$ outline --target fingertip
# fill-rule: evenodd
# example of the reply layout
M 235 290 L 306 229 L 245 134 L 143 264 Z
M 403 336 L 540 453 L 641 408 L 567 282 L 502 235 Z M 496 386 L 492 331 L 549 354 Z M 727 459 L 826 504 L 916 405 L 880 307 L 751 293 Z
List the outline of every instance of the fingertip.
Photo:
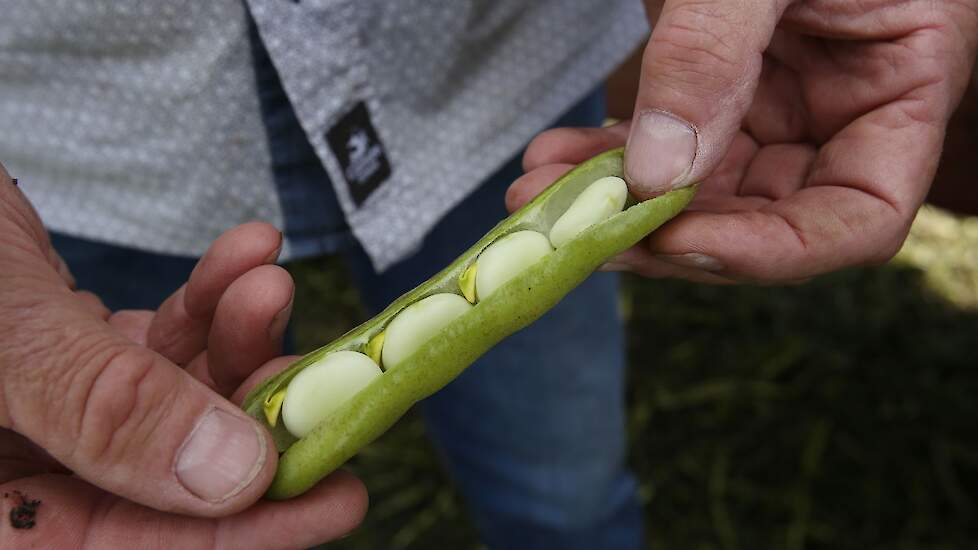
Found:
M 291 275 L 285 268 L 274 264 L 268 264 L 255 267 L 244 274 L 234 281 L 219 301 L 218 308 L 222 307 L 225 303 L 238 305 L 247 303 L 250 309 L 257 314 L 276 314 L 286 308 L 292 303 L 295 285 Z
M 283 234 L 273 226 L 264 222 L 249 222 L 230 229 L 217 238 L 197 264 L 190 276 L 184 298 L 186 311 L 193 317 L 206 317 L 210 315 L 224 291 L 237 277 L 255 267 L 275 262 L 283 244 Z
M 276 258 L 281 249 L 284 240 L 282 232 L 273 225 L 267 222 L 259 221 L 246 222 L 226 232 L 225 235 L 230 233 L 236 238 L 246 238 L 253 241 L 256 246 L 271 250 L 270 253 L 274 253 Z
M 352 473 L 343 468 L 334 472 L 321 481 L 309 491 L 297 498 L 301 500 L 297 504 L 306 506 L 328 516 L 329 520 L 320 536 L 326 536 L 330 540 L 348 535 L 363 522 L 369 507 L 369 495 L 365 484 Z
M 216 543 L 216 548 L 273 547 L 306 548 L 322 544 L 345 536 L 362 523 L 368 507 L 368 496 L 363 483 L 349 472 L 340 470 L 330 475 L 304 494 L 284 501 L 264 501 L 239 515 L 227 518 Z
M 679 279 L 693 282 L 716 285 L 727 285 L 736 282 L 723 274 L 713 272 L 696 265 L 692 266 L 670 261 L 662 256 L 650 251 L 647 246 L 643 243 L 625 251 L 613 260 L 621 266 L 623 271 L 628 271 L 645 278 L 654 279 Z
M 523 158 L 523 169 L 528 172 L 547 165 L 561 163 L 578 164 L 598 154 L 624 145 L 629 133 L 630 121 L 624 121 L 607 127 L 597 128 L 555 128 L 541 133 L 529 144 Z
M 341 515 L 347 522 L 337 525 L 338 536 L 343 536 L 348 534 L 361 524 L 369 508 L 369 493 L 364 482 L 348 470 L 340 469 L 329 476 L 316 487 L 323 487 L 323 491 L 329 494 L 330 498 L 336 498 L 339 494 L 345 497 L 340 499 L 343 512 Z
M 508 212 L 514 212 L 531 200 L 574 166 L 567 164 L 552 164 L 535 169 L 525 174 L 512 183 L 506 192 L 505 201 Z
M 266 222 L 258 221 L 251 221 L 236 226 L 222 233 L 211 246 L 212 249 L 216 247 L 222 252 L 226 252 L 224 246 L 235 245 L 234 252 L 241 253 L 248 252 L 256 256 L 263 252 L 261 259 L 268 263 L 274 262 L 280 251 L 284 241 L 283 233 L 274 226 Z M 247 246 L 247 249 L 237 248 Z
M 551 159 L 554 151 L 554 144 L 561 141 L 560 136 L 566 134 L 569 129 L 565 128 L 548 129 L 542 132 L 533 139 L 527 147 L 524 153 L 522 163 L 524 172 L 529 172 L 544 165 L 552 163 Z
M 225 406 L 218 406 L 205 411 L 177 451 L 173 464 L 173 474 L 182 487 L 195 498 L 193 514 L 203 517 L 226 517 L 245 510 L 255 503 L 266 492 L 274 477 L 277 467 L 278 454 L 270 435 L 262 425 L 239 409 Z

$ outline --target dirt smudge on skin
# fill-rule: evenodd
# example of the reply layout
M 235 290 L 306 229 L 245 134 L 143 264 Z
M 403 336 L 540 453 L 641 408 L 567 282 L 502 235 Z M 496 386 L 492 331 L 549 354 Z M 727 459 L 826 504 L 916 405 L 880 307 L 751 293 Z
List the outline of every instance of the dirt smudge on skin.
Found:
M 12 527 L 16 529 L 33 529 L 36 525 L 36 520 L 37 510 L 41 504 L 41 500 L 32 500 L 26 495 L 17 490 L 4 493 L 3 498 L 9 500 L 13 500 L 14 506 L 10 509 L 9 518 Z

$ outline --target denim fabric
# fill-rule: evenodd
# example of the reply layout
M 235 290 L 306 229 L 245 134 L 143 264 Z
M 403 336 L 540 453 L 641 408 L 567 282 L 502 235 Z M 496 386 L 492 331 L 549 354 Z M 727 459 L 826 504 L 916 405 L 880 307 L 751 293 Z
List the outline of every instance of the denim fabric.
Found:
M 295 258 L 303 258 L 355 247 L 356 242 L 347 224 L 328 175 L 305 135 L 284 91 L 276 71 L 252 23 L 250 27 L 251 42 L 261 109 L 273 164 L 272 168 L 281 208 L 285 218 L 285 233 Z
M 66 262 L 75 278 L 78 288 L 95 292 L 112 312 L 120 309 L 156 309 L 173 292 L 185 283 L 197 262 L 196 258 L 155 254 L 133 249 L 106 244 L 52 232 L 51 237 L 52 244 Z
M 614 274 L 597 273 L 536 323 L 501 343 L 447 387 L 421 404 L 424 418 L 448 468 L 465 497 L 484 540 L 494 549 L 636 549 L 642 547 L 643 529 L 635 482 L 625 465 L 624 373 L 625 369 L 623 330 L 617 309 L 618 279 Z M 375 311 L 439 270 L 506 215 L 503 199 L 506 188 L 522 172 L 517 155 L 433 229 L 416 255 L 381 274 L 375 273 L 365 253 L 352 239 L 325 173 L 299 127 L 268 58 L 256 47 L 256 70 L 279 196 L 286 218 L 285 235 L 302 255 L 344 253 L 368 306 Z M 97 292 L 111 308 L 155 307 L 187 278 L 195 260 L 162 256 L 56 235 L 53 241 L 77 277 L 81 287 Z M 599 125 L 603 117 L 603 96 L 595 91 L 554 125 Z

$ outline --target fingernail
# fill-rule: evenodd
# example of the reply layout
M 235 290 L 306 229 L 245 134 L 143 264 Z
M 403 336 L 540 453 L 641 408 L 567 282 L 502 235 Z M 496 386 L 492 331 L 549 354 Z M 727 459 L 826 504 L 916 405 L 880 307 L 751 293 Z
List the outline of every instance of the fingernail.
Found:
M 647 198 L 658 195 L 682 185 L 691 170 L 697 149 L 697 135 L 695 130 L 686 122 L 664 111 L 653 110 L 642 113 L 632 125 L 625 156 L 625 173 L 632 192 L 642 198 Z
M 211 502 L 220 502 L 233 496 L 249 485 L 256 477 L 266 461 L 266 446 L 257 425 L 223 410 L 213 409 L 203 417 L 188 437 L 178 455 L 175 467 L 177 478 L 186 489 L 202 499 Z
M 684 253 L 686 254 L 668 255 L 656 255 L 657 259 L 676 265 L 714 272 L 723 270 L 724 266 L 718 259 L 701 253 Z
M 268 331 L 269 335 L 273 338 L 281 337 L 285 330 L 286 326 L 289 321 L 294 301 L 294 294 L 286 306 L 274 316 L 269 326 Z
M 284 243 L 284 239 L 283 234 L 279 231 L 279 244 L 275 249 L 264 261 L 265 264 L 272 264 L 276 263 L 278 258 L 280 254 Z

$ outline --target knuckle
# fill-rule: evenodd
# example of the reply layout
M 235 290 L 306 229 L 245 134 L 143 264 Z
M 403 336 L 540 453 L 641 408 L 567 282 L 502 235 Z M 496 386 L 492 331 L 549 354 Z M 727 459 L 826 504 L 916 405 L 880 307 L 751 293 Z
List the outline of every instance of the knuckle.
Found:
M 681 88 L 687 93 L 700 91 L 705 94 L 713 93 L 729 88 L 732 83 L 741 81 L 747 72 L 741 49 L 743 38 L 729 15 L 720 11 L 715 3 L 700 3 L 692 2 L 678 6 L 669 14 L 668 23 L 656 29 L 649 41 L 650 62 L 658 81 L 663 84 Z
M 93 332 L 90 327 L 80 326 L 64 316 L 56 324 L 50 320 L 61 313 L 53 311 L 48 302 L 50 293 L 44 288 L 22 285 L 13 293 L 2 297 L 0 331 L 8 335 L 0 352 L 4 394 L 14 396 L 5 404 L 9 418 L 4 419 L 5 424 L 33 437 L 70 432 L 73 425 L 64 421 L 72 415 L 74 379 L 91 358 L 98 356 L 106 350 L 106 341 Z
M 90 462 L 117 464 L 135 447 L 144 446 L 162 420 L 165 409 L 164 405 L 176 388 L 162 376 L 155 355 L 133 345 L 115 345 L 93 357 L 86 368 L 74 377 L 74 386 L 68 395 L 75 403 L 69 410 L 78 411 L 73 427 L 75 446 L 71 454 L 73 458 Z

